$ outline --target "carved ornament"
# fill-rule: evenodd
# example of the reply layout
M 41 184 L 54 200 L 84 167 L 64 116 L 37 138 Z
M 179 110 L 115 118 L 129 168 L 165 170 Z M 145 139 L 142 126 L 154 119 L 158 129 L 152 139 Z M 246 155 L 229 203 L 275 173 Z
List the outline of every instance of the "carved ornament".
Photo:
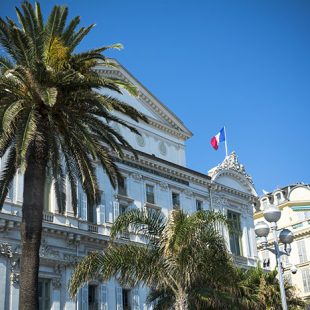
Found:
M 225 158 L 225 160 L 214 169 L 211 172 L 211 177 L 212 177 L 221 171 L 226 170 L 232 170 L 242 175 L 252 184 L 253 184 L 253 181 L 251 176 L 247 174 L 245 169 L 244 166 L 245 165 L 240 164 L 237 156 L 235 152 L 232 152 L 230 155 Z

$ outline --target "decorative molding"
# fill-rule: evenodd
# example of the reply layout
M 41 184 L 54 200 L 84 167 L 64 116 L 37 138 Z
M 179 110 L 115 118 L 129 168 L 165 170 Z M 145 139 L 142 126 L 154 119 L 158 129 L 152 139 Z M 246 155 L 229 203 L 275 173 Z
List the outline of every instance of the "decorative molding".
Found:
M 14 256 L 13 255 L 12 246 L 10 244 L 6 243 L 0 243 L 0 255 L 4 256 L 10 259 Z
M 183 192 L 186 197 L 191 198 L 193 197 L 193 192 L 191 190 L 187 189 L 186 188 Z
M 137 173 L 132 173 L 131 175 L 134 180 L 138 182 L 140 182 L 142 179 L 143 178 L 141 174 Z
M 160 154 L 164 156 L 167 155 L 167 148 L 164 142 L 162 141 L 161 141 L 158 146 L 159 150 L 159 152 L 162 153 Z
M 243 176 L 253 185 L 253 181 L 251 176 L 247 174 L 245 169 L 244 165 L 240 164 L 237 156 L 235 152 L 232 152 L 230 155 L 225 158 L 223 162 L 216 167 L 210 171 L 210 175 L 212 178 L 220 172 L 224 170 L 232 170 Z
M 160 181 L 159 186 L 162 191 L 168 191 L 169 187 L 167 183 L 161 182 Z
M 145 140 L 143 136 L 144 135 L 140 135 L 136 134 L 136 140 L 137 144 L 141 147 L 144 147 L 146 143 L 145 144 Z
M 158 160 L 158 158 L 149 158 L 151 157 L 143 154 L 143 153 L 139 154 L 138 160 L 129 152 L 125 152 L 125 159 L 120 161 L 116 156 L 114 161 L 117 161 L 132 168 L 142 171 L 145 171 L 184 185 L 189 187 L 189 183 L 194 183 L 206 187 L 210 187 L 211 183 L 210 176 L 197 172 L 182 166 L 178 166 L 170 163 L 163 160 Z M 256 199 L 254 194 L 249 193 L 245 192 L 220 184 L 216 183 L 212 183 L 212 190 L 216 186 L 221 189 L 221 192 L 226 192 L 247 200 Z
M 19 285 L 20 278 L 20 274 L 18 274 L 14 272 L 13 271 L 10 275 L 10 280 L 13 285 Z
M 64 265 L 62 264 L 56 264 L 53 268 L 55 274 L 57 274 L 61 275 L 64 268 Z
M 44 241 L 42 241 L 39 253 L 40 257 L 52 259 L 59 259 L 60 257 L 59 251 L 57 251 L 53 249 L 47 243 L 45 239 L 42 240 Z
M 78 263 L 80 259 L 75 255 L 65 253 L 63 256 L 63 258 L 66 263 L 66 265 L 73 265 L 73 266 L 77 264 Z
M 10 269 L 12 273 L 13 273 L 18 266 L 19 262 L 19 256 L 17 251 L 16 250 L 18 248 L 17 246 L 14 252 L 12 249 L 12 246 L 8 243 L 0 243 L 0 255 L 1 255 L 7 258 L 10 264 Z
M 151 117 L 148 117 L 149 122 L 148 124 L 154 127 L 164 131 L 183 140 L 186 140 L 193 135 L 183 124 L 180 120 L 178 125 L 175 121 L 178 121 L 177 117 L 171 113 L 169 116 L 169 112 L 164 105 L 160 103 L 155 99 L 151 100 L 150 95 L 143 91 L 143 87 L 137 80 L 136 82 L 142 87 L 139 89 L 138 100 L 145 104 L 154 112 L 167 122 L 168 126 L 159 121 Z M 118 69 L 113 69 L 105 68 L 97 68 L 97 71 L 102 74 L 109 77 L 114 77 L 119 78 L 125 81 L 129 81 L 127 77 Z M 172 120 L 174 116 L 175 120 Z
M 60 289 L 62 285 L 61 282 L 61 278 L 53 278 L 52 281 L 52 285 L 53 289 L 58 290 Z
M 213 196 L 212 199 L 212 204 L 218 207 L 223 206 L 227 206 L 228 204 L 228 202 L 227 198 L 220 196 Z

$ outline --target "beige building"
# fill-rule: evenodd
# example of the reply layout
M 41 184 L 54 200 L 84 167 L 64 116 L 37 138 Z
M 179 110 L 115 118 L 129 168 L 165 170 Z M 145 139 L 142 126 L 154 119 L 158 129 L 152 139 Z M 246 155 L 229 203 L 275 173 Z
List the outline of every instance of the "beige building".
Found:
M 280 220 L 278 222 L 278 232 L 285 228 L 290 229 L 294 234 L 294 241 L 292 244 L 292 250 L 290 256 L 282 255 L 281 259 L 284 275 L 288 281 L 297 288 L 300 295 L 310 304 L 310 185 L 300 184 L 293 184 L 266 194 L 260 197 L 254 217 L 255 224 L 260 221 L 264 220 L 263 213 L 264 209 L 270 204 L 277 205 L 282 212 Z M 275 255 L 261 246 L 259 238 L 257 238 L 258 255 L 262 266 L 268 269 L 274 269 L 276 265 Z M 268 247 L 273 249 L 273 238 L 271 232 L 268 237 Z M 297 266 L 297 272 L 294 273 L 290 270 Z M 283 244 L 280 244 L 280 250 L 283 250 Z

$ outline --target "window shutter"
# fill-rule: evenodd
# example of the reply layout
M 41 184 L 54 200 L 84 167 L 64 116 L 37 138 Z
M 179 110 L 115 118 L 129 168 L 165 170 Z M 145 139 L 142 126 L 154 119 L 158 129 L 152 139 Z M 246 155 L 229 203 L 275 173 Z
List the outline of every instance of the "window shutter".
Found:
M 79 217 L 83 220 L 87 220 L 87 199 L 86 194 L 85 194 L 81 185 L 80 183 L 78 186 L 78 201 Z
M 297 243 L 298 251 L 300 262 L 301 263 L 303 263 L 307 261 L 307 256 L 305 244 L 305 240 L 298 240 Z
M 140 310 L 140 304 L 139 291 L 138 289 L 134 289 L 133 292 L 133 310 Z
M 119 203 L 118 201 L 114 201 L 113 204 L 113 213 L 114 217 L 113 220 L 114 222 L 119 215 Z
M 14 178 L 11 184 L 8 189 L 7 198 L 13 201 L 14 195 L 14 188 L 15 178 Z
M 310 292 L 310 270 L 308 269 L 302 269 L 301 272 L 302 272 L 302 276 L 304 291 L 306 293 Z
M 82 288 L 82 310 L 88 310 L 88 284 L 85 284 Z
M 108 310 L 107 295 L 107 286 L 102 284 L 101 287 L 101 308 L 99 309 L 104 310 Z
M 23 197 L 24 181 L 24 175 L 22 173 L 18 172 L 17 177 L 17 195 L 16 195 L 18 203 L 19 202 L 23 202 Z
M 97 222 L 98 226 L 100 224 L 104 224 L 106 221 L 106 214 L 105 205 L 104 205 L 101 204 L 97 206 Z
M 123 310 L 122 295 L 123 297 L 122 292 L 122 288 L 120 287 L 116 287 L 116 310 Z

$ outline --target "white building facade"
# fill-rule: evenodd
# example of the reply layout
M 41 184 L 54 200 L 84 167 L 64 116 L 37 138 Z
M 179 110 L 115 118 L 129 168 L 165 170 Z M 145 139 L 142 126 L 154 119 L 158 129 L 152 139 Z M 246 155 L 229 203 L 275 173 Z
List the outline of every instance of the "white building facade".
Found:
M 85 194 L 78 189 L 78 215 L 74 216 L 68 190 L 66 212 L 59 215 L 53 191 L 53 185 L 47 182 L 45 195 L 46 199 L 43 227 L 42 243 L 40 253 L 40 309 L 94 310 L 102 309 L 133 310 L 152 309 L 146 303 L 147 289 L 141 285 L 136 287 L 121 287 L 115 278 L 103 284 L 96 279 L 84 286 L 74 300 L 69 298 L 67 289 L 69 280 L 76 262 L 93 250 L 103 250 L 107 246 L 111 226 L 119 214 L 131 208 L 154 208 L 161 211 L 168 217 L 171 210 L 180 208 L 189 213 L 202 209 L 214 209 L 224 213 L 241 229 L 241 234 L 233 234 L 223 229 L 224 236 L 237 264 L 244 267 L 255 266 L 257 258 L 253 218 L 253 203 L 258 199 L 251 178 L 239 162 L 235 153 L 230 154 L 222 163 L 205 174 L 186 168 L 185 141 L 193 135 L 172 112 L 160 102 L 123 67 L 116 68 L 97 67 L 103 75 L 121 78 L 135 84 L 139 91 L 138 97 L 132 97 L 125 93 L 121 98 L 147 116 L 150 123 L 135 123 L 125 115 L 118 115 L 138 129 L 142 136 L 135 135 L 120 125 L 114 124 L 114 129 L 120 132 L 138 152 L 138 160 L 129 152 L 125 152 L 125 159 L 116 161 L 125 179 L 124 185 L 114 191 L 104 170 L 98 164 L 97 173 L 102 193 L 101 203 L 96 207 L 88 206 Z M 13 310 L 18 309 L 19 282 L 20 236 L 21 209 L 23 192 L 23 175 L 17 174 L 7 199 L 0 214 L 0 309 Z M 128 234 L 122 236 L 122 242 L 142 242 L 137 235 Z
M 281 258 L 282 267 L 284 275 L 288 282 L 295 286 L 300 296 L 304 299 L 307 304 L 308 309 L 310 309 L 310 184 L 294 184 L 277 189 L 260 197 L 260 202 L 257 206 L 255 214 L 255 223 L 264 220 L 263 213 L 264 209 L 268 207 L 270 203 L 278 206 L 282 212 L 280 220 L 278 222 L 278 232 L 285 228 L 291 230 L 294 234 L 294 240 L 291 245 L 292 249 L 289 257 L 284 254 Z M 273 270 L 276 266 L 276 262 L 275 255 L 262 247 L 259 238 L 257 240 L 258 254 L 261 264 L 265 269 Z M 268 245 L 272 248 L 274 239 L 271 232 L 268 237 Z M 297 267 L 297 272 L 292 274 L 291 270 L 292 266 Z M 283 244 L 280 244 L 280 251 L 284 249 Z

